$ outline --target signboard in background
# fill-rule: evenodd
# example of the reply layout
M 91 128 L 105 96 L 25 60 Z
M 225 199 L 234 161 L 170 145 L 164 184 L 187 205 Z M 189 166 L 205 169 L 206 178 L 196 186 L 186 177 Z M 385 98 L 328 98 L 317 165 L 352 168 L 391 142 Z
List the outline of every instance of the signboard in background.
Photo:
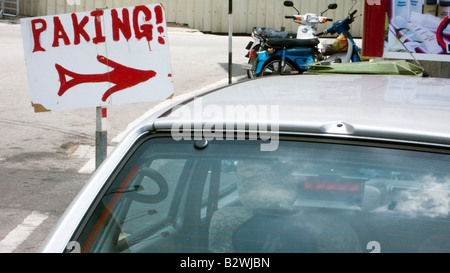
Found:
M 36 112 L 91 107 L 101 107 L 118 104 L 163 100 L 173 95 L 173 85 L 164 8 L 159 4 L 114 9 L 21 19 L 21 25 L 31 101 Z
M 384 48 L 384 52 L 383 57 L 387 58 L 402 59 L 412 59 L 410 52 L 414 54 L 414 58 L 419 60 L 440 61 L 450 62 L 450 27 L 448 27 L 450 20 L 449 14 L 450 10 L 450 0 L 387 0 L 387 10 L 388 28 Z

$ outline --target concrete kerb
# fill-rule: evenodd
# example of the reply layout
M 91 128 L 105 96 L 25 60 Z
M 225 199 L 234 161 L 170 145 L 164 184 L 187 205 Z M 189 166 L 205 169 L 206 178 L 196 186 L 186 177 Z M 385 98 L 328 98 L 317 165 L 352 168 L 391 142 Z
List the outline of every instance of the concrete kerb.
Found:
M 203 33 L 197 29 L 191 28 L 188 25 L 184 24 L 175 23 L 171 22 L 167 22 L 167 31 L 168 33 L 173 32 L 179 33 L 194 34 L 198 34 L 203 35 Z

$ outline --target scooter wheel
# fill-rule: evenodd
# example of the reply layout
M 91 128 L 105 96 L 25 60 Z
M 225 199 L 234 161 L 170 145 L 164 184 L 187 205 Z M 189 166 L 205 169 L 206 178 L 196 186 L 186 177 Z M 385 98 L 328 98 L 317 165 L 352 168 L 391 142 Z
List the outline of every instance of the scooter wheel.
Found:
M 281 61 L 280 59 L 276 59 L 270 61 L 266 64 L 263 66 L 262 71 L 259 76 L 281 75 L 299 74 L 300 73 L 289 60 L 286 60 L 283 69 L 281 66 Z
M 252 58 L 254 59 L 249 59 L 248 63 L 253 66 L 251 70 L 247 70 L 247 75 L 249 79 L 251 79 L 255 78 L 254 70 L 256 66 L 257 60 L 256 58 Z

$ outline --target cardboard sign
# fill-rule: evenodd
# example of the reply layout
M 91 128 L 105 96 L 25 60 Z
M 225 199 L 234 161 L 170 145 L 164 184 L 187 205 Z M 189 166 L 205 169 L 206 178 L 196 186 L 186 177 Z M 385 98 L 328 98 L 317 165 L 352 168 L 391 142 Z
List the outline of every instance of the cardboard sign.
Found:
M 158 4 L 114 9 L 21 19 L 21 25 L 31 101 L 36 112 L 102 106 L 159 100 L 163 100 L 173 95 L 173 85 L 164 8 Z

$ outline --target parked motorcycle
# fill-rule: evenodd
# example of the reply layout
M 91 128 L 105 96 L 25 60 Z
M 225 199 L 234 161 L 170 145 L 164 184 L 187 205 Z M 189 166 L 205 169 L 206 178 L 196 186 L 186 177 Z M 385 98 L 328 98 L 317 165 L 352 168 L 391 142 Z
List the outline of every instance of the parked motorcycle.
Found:
M 291 32 L 283 31 L 278 31 L 271 28 L 261 27 L 254 27 L 251 36 L 254 41 L 250 41 L 246 47 L 248 51 L 247 55 L 245 57 L 249 58 L 248 63 L 242 64 L 243 68 L 247 70 L 247 74 L 249 78 L 253 78 L 254 71 L 253 67 L 255 67 L 257 59 L 256 54 L 261 51 L 261 45 L 266 43 L 267 40 L 271 38 L 295 38 L 296 34 Z
M 299 24 L 298 30 L 295 38 L 285 37 L 257 36 L 254 32 L 253 36 L 259 38 L 259 46 L 255 47 L 252 45 L 247 47 L 249 60 L 248 64 L 243 64 L 243 68 L 247 69 L 249 78 L 258 77 L 273 74 L 294 74 L 301 73 L 309 69 L 309 64 L 318 61 L 322 59 L 320 44 L 319 40 L 316 36 L 316 24 L 325 23 L 332 20 L 326 17 L 322 16 L 328 10 L 337 8 L 337 4 L 330 4 L 327 9 L 319 15 L 310 13 L 302 15 L 294 6 L 292 1 L 285 1 L 284 4 L 287 7 L 292 7 L 297 11 L 298 15 L 288 16 L 284 17 L 288 19 L 292 19 Z
M 361 51 L 359 47 L 358 47 L 349 31 L 351 23 L 353 23 L 355 19 L 355 14 L 358 12 L 355 9 L 351 14 L 350 12 L 353 8 L 356 3 L 354 0 L 354 5 L 351 7 L 347 17 L 344 19 L 334 23 L 331 27 L 317 34 L 319 36 L 326 34 L 339 34 L 338 38 L 343 36 L 347 41 L 348 46 L 346 52 L 329 52 L 329 55 L 325 50 L 325 54 L 330 56 L 323 60 L 323 62 L 332 63 L 341 63 L 360 62 L 361 60 L 360 55 Z

